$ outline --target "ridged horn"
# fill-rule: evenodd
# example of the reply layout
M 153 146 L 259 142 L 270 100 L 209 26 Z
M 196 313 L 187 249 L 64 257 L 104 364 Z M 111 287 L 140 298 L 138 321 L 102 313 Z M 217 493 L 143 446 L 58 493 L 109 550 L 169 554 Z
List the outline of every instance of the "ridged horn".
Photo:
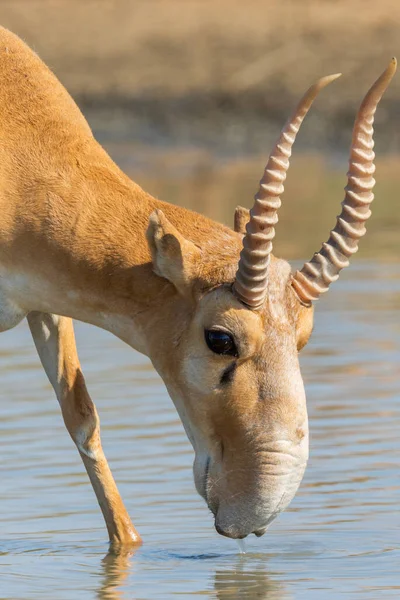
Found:
M 375 182 L 373 175 L 375 171 L 373 145 L 373 129 L 374 115 L 378 104 L 396 71 L 397 63 L 394 57 L 385 71 L 373 85 L 366 95 L 357 114 L 355 121 L 350 152 L 348 178 L 341 212 L 327 242 L 324 243 L 320 251 L 293 276 L 292 285 L 298 296 L 302 302 L 308 304 L 317 299 L 328 290 L 330 284 L 338 279 L 340 270 L 349 265 L 349 259 L 358 249 L 358 241 L 366 233 L 365 222 L 372 215 L 369 207 L 374 197 L 372 192 Z
M 275 234 L 274 227 L 278 220 L 277 212 L 281 204 L 280 197 L 284 190 L 283 183 L 286 177 L 293 144 L 300 127 L 315 98 L 324 87 L 339 77 L 339 73 L 320 79 L 305 93 L 292 115 L 286 123 L 271 153 L 261 181 L 259 190 L 254 198 L 254 205 L 250 212 L 250 219 L 246 227 L 246 233 L 243 239 L 243 246 L 233 288 L 233 292 L 239 300 L 253 310 L 260 308 L 263 304 L 267 293 L 268 277 L 268 268 L 272 246 L 272 240 Z

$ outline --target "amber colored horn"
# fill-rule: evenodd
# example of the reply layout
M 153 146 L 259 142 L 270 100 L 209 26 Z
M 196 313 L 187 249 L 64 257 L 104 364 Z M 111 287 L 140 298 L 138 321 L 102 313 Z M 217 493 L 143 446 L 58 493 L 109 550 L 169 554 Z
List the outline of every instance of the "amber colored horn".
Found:
M 387 68 L 366 94 L 357 115 L 354 126 L 349 163 L 348 179 L 341 213 L 337 218 L 336 226 L 331 232 L 328 241 L 324 243 L 320 251 L 293 276 L 292 285 L 298 296 L 303 303 L 308 304 L 317 299 L 323 293 L 327 291 L 331 283 L 337 280 L 341 269 L 349 265 L 349 259 L 358 249 L 358 240 L 366 233 L 365 222 L 372 215 L 369 207 L 374 197 L 372 190 L 375 183 L 373 176 L 375 169 L 373 161 L 375 156 L 373 149 L 373 121 L 377 106 L 396 71 L 397 63 L 394 57 Z
M 278 220 L 277 212 L 281 204 L 280 197 L 284 190 L 283 183 L 286 177 L 293 144 L 302 122 L 318 93 L 328 84 L 338 78 L 340 73 L 322 78 L 309 88 L 297 106 L 293 114 L 284 127 L 270 155 L 253 207 L 250 212 L 250 219 L 247 225 L 235 281 L 233 287 L 234 293 L 239 300 L 253 310 L 260 308 L 263 304 L 267 293 L 268 281 L 268 268 L 270 256 L 272 249 L 272 240 L 275 234 L 274 227 Z

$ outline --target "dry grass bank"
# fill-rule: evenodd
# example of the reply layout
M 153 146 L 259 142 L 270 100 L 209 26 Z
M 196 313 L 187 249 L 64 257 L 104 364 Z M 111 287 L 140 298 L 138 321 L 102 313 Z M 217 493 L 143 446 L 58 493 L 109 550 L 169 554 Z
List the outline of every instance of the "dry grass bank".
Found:
M 154 137 L 165 135 L 183 139 L 196 129 L 201 136 L 208 127 L 212 136 L 228 135 L 227 145 L 251 134 L 250 146 L 259 148 L 258 135 L 261 121 L 282 121 L 295 98 L 319 75 L 343 70 L 344 79 L 327 90 L 318 105 L 317 115 L 307 134 L 313 145 L 321 136 L 330 143 L 343 143 L 341 131 L 349 128 L 360 95 L 399 49 L 400 3 L 396 0 L 246 0 L 30 0 L 3 0 L 0 4 L 0 22 L 16 32 L 35 48 L 84 107 L 127 107 L 132 115 L 131 130 L 140 136 L 140 123 L 147 130 L 153 128 Z M 388 92 L 384 110 L 378 115 L 381 124 L 399 116 L 400 96 L 400 77 Z M 387 129 L 386 143 L 396 147 L 398 141 Z

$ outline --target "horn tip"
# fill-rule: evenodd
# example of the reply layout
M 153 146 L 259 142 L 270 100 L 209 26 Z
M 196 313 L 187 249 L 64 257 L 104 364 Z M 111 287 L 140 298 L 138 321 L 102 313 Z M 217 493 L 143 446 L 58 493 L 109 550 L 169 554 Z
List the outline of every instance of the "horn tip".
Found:
M 318 85 L 320 89 L 326 86 L 337 79 L 342 76 L 342 73 L 335 73 L 321 78 L 318 80 L 317 85 Z
M 396 72 L 397 68 L 397 61 L 396 57 L 392 57 L 392 58 L 388 66 L 385 70 L 381 77 L 387 85 L 388 85 Z

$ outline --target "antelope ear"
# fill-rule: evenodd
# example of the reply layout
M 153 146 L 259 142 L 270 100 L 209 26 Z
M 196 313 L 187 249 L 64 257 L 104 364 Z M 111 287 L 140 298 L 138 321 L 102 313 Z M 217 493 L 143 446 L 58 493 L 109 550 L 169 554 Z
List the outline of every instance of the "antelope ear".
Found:
M 243 207 L 237 206 L 235 210 L 234 219 L 234 231 L 242 234 L 246 234 L 246 225 L 250 219 L 250 211 Z
M 169 221 L 161 210 L 157 209 L 150 215 L 149 224 L 146 235 L 152 257 L 153 269 L 156 274 L 170 281 L 182 295 L 188 295 L 192 282 L 196 275 L 196 267 L 199 263 L 201 252 L 199 248 L 193 243 L 182 236 L 178 231 Z

